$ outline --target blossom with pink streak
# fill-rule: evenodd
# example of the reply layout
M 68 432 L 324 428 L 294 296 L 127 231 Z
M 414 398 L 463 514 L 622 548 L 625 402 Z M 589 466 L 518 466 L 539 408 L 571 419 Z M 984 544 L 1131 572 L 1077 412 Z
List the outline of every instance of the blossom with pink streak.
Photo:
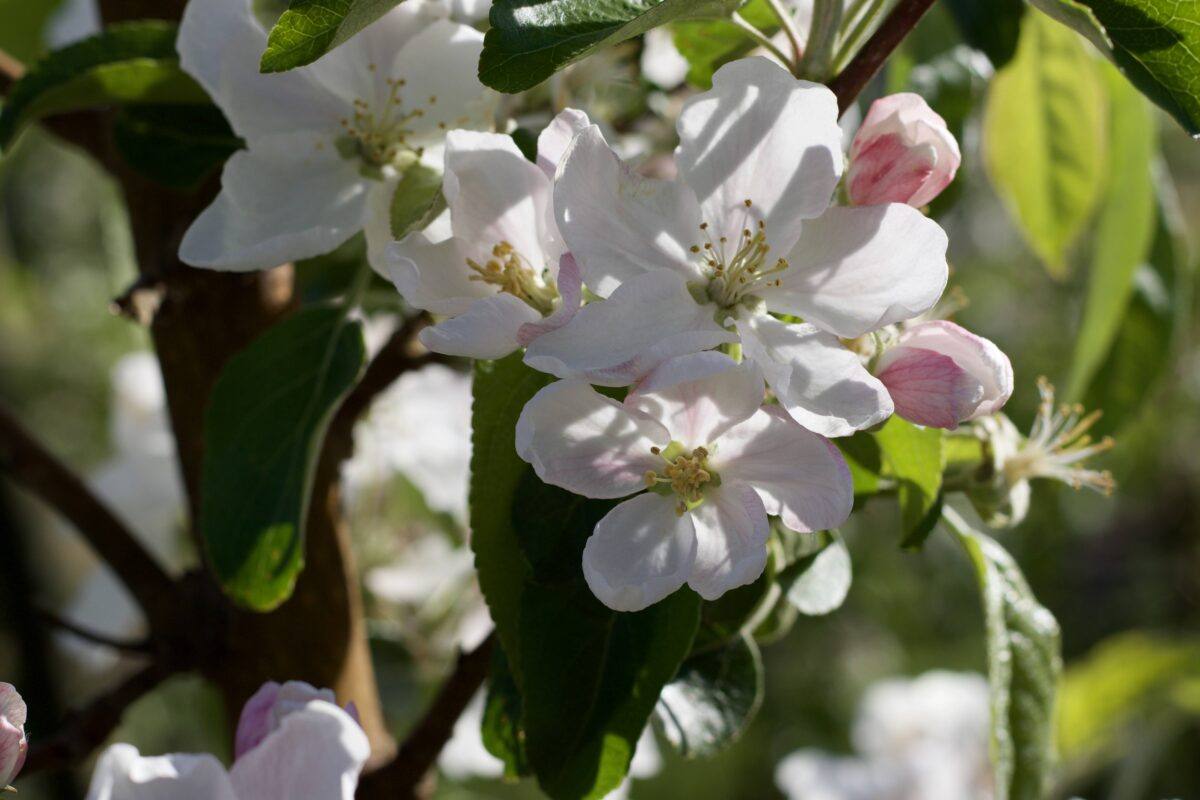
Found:
M 953 179 L 961 162 L 959 146 L 942 118 L 917 94 L 899 93 L 881 98 L 873 103 L 851 146 L 846 181 L 847 194 L 852 204 L 862 206 L 895 202 L 917 207 L 925 206 L 940 194 Z
M 27 711 L 26 706 L 20 695 L 12 684 L 0 682 L 0 792 L 12 782 L 23 767 L 28 748 L 24 727 Z

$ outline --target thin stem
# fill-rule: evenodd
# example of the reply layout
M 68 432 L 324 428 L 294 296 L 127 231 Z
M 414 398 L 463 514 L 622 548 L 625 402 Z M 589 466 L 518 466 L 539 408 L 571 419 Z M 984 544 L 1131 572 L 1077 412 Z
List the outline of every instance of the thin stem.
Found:
M 792 65 L 798 65 L 804 56 L 804 45 L 802 37 L 796 25 L 793 14 L 783 6 L 781 0 L 767 0 L 769 7 L 780 23 L 782 29 L 792 48 L 794 58 Z
M 117 575 L 144 611 L 150 612 L 172 595 L 173 581 L 124 523 L 70 470 L 38 443 L 4 408 L 0 407 L 0 468 L 71 521 L 100 557 Z
M 794 73 L 796 68 L 796 63 L 785 53 L 767 36 L 743 17 L 740 13 L 734 12 L 729 19 L 740 28 L 752 39 L 778 59 Z
M 840 112 L 844 113 L 850 106 L 894 50 L 913 28 L 933 4 L 934 0 L 900 0 L 880 26 L 844 69 L 828 85 L 838 98 Z
M 147 655 L 151 653 L 153 644 L 149 638 L 138 640 L 121 640 L 85 628 L 45 609 L 38 609 L 36 613 L 48 625 L 59 628 L 76 637 L 94 644 L 124 652 Z
M 834 45 L 837 39 L 842 17 L 842 0 L 814 0 L 812 19 L 808 39 L 803 58 L 798 66 L 798 74 L 813 80 L 824 81 L 829 74 Z
M 850 56 L 856 49 L 860 41 L 872 23 L 886 4 L 887 0 L 871 0 L 871 5 L 856 21 L 852 30 L 843 38 L 833 62 L 836 69 L 840 70 L 844 67 Z M 854 20 L 854 16 L 849 16 L 847 20 Z

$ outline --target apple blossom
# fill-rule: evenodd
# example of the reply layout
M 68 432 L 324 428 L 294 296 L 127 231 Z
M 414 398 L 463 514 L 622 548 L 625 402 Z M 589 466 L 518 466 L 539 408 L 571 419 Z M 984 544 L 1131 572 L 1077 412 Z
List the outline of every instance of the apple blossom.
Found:
M 332 689 L 320 689 L 301 681 L 288 681 L 282 684 L 271 681 L 262 685 L 259 689 L 246 703 L 241 713 L 235 735 L 235 759 L 239 758 L 262 743 L 267 737 L 279 728 L 284 718 L 304 708 L 309 702 L 319 700 L 336 705 L 336 699 Z M 352 702 L 345 705 L 345 710 L 357 723 L 358 719 L 357 711 Z
M 390 238 L 390 209 L 396 184 L 406 169 L 421 160 L 432 166 L 440 161 L 440 145 L 447 128 L 488 127 L 492 97 L 475 76 L 483 35 L 472 28 L 444 19 L 445 8 L 419 0 L 405 2 L 311 65 L 276 74 L 260 74 L 258 62 L 268 36 L 252 9 L 252 0 L 191 0 L 184 12 L 178 42 L 181 64 L 210 94 L 247 145 L 225 164 L 220 195 L 192 224 L 181 243 L 180 256 L 188 264 L 222 270 L 256 270 L 327 252 L 364 229 L 373 264 Z
M 785 526 L 803 533 L 835 527 L 849 517 L 853 496 L 850 474 L 840 454 L 826 439 L 803 428 L 776 407 L 762 407 L 762 376 L 755 363 L 737 363 L 719 352 L 703 352 L 669 360 L 650 374 L 620 403 L 597 392 L 580 379 L 559 381 L 541 390 L 526 405 L 517 423 L 516 448 L 543 481 L 591 498 L 619 498 L 649 489 L 617 505 L 598 523 L 583 552 L 583 573 L 594 594 L 610 608 L 627 612 L 646 608 L 686 583 L 708 600 L 756 579 L 765 566 L 769 514 L 780 515 Z
M 578 134 L 561 167 L 554 191 L 559 227 L 591 291 L 608 299 L 587 305 L 565 326 L 538 338 L 526 351 L 527 364 L 560 377 L 578 376 L 602 385 L 628 385 L 670 357 L 735 342 L 758 364 L 783 407 L 806 428 L 836 437 L 882 422 L 894 409 L 886 388 L 842 342 L 911 318 L 933 307 L 947 283 L 946 236 L 938 225 L 904 204 L 846 208 L 828 206 L 843 168 L 836 99 L 826 87 L 796 79 L 766 58 L 748 58 L 725 65 L 714 75 L 714 89 L 690 99 L 679 118 L 679 182 L 641 178 L 620 162 L 595 126 Z
M 352 800 L 360 772 L 371 750 L 366 735 L 352 716 L 334 704 L 323 699 L 297 699 L 271 718 L 271 730 L 254 746 L 240 751 L 229 771 L 210 754 L 175 754 L 153 757 L 141 756 L 135 746 L 115 743 L 100 755 L 86 800 L 149 800 L 168 796 L 176 800 Z M 248 704 L 247 711 L 257 720 L 260 714 Z
M 916 93 L 898 93 L 881 98 L 873 103 L 851 145 L 846 178 L 847 196 L 854 205 L 870 205 L 895 202 L 921 207 L 931 202 L 953 180 L 961 161 L 959 146 L 942 118 Z
M 574 259 L 567 253 L 554 221 L 552 202 L 553 176 L 562 155 L 575 133 L 590 124 L 584 113 L 568 109 L 557 116 L 539 138 L 537 164 L 529 163 L 508 135 L 455 130 L 446 137 L 444 192 L 449 209 L 452 237 L 436 242 L 423 233 L 414 233 L 387 248 L 384 270 L 409 304 L 449 318 L 420 332 L 420 341 L 434 352 L 487 359 L 505 356 L 542 334 L 568 322 L 581 302 L 580 276 Z
M 1013 390 L 1013 370 L 1008 357 L 989 340 L 975 335 L 950 321 L 936 320 L 904 326 L 892 345 L 884 350 L 874 362 L 873 373 L 887 388 L 895 407 L 895 413 L 911 422 L 932 427 L 955 428 L 959 423 L 995 413 L 1006 403 Z
M 0 682 L 0 794 L 4 791 L 16 777 L 23 767 L 28 748 L 24 727 L 27 716 L 27 708 L 20 695 L 12 684 Z

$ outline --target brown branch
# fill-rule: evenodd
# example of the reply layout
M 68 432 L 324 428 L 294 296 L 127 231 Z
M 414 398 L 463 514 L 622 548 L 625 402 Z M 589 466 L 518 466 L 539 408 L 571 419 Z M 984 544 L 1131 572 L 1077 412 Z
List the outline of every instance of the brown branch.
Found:
M 407 320 L 390 338 L 368 365 L 360 381 L 343 402 L 335 419 L 334 428 L 347 424 L 351 425 L 368 410 L 373 400 L 404 373 L 416 370 L 431 363 L 445 363 L 452 360 L 442 355 L 420 350 L 417 341 L 417 335 L 428 322 L 427 316 L 422 314 Z
M 418 797 L 418 788 L 453 732 L 453 727 L 486 678 L 489 670 L 496 637 L 494 631 L 474 651 L 460 654 L 453 671 L 439 690 L 431 705 L 402 744 L 393 760 L 375 771 L 362 776 L 357 796 L 361 800 L 404 800 Z
M 0 468 L 67 518 L 127 587 L 144 611 L 151 612 L 160 604 L 168 601 L 173 589 L 172 580 L 127 527 L 75 474 L 39 444 L 4 408 L 0 406 Z
M 859 50 L 846 68 L 829 83 L 829 87 L 838 98 L 839 112 L 844 113 L 882 66 L 885 61 L 933 4 L 934 0 L 900 0 L 875 32 Z
M 93 631 L 68 620 L 46 609 L 39 609 L 35 612 L 41 620 L 48 625 L 61 629 L 71 635 L 90 643 L 124 652 L 138 654 L 149 655 L 153 649 L 153 640 L 149 638 L 138 640 L 123 640 Z
M 173 669 L 156 663 L 142 669 L 82 709 L 67 716 L 56 735 L 31 744 L 22 774 L 27 775 L 43 770 L 69 768 L 89 754 L 107 738 L 120 722 L 124 712 L 131 704 L 155 688 L 174 673 Z
M 11 86 L 21 79 L 25 73 L 25 68 L 21 61 L 17 59 L 2 49 L 0 49 L 0 93 L 7 94 Z

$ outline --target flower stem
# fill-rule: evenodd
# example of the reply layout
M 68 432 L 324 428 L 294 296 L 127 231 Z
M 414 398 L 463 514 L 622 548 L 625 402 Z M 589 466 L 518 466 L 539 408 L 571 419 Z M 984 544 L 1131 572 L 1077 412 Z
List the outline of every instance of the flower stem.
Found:
M 799 74 L 812 80 L 823 81 L 827 79 L 830 70 L 834 46 L 840 26 L 842 15 L 842 0 L 814 0 L 812 21 L 807 44 L 803 57 L 799 63 Z
M 865 44 L 855 55 L 845 69 L 829 82 L 829 87 L 838 96 L 839 108 L 842 113 L 850 106 L 893 51 L 908 34 L 932 5 L 935 0 L 900 0 Z
M 777 58 L 795 74 L 797 63 L 779 48 L 770 38 L 748 21 L 739 12 L 734 12 L 729 19 L 740 28 L 753 40 Z
M 855 20 L 854 12 L 847 16 L 847 22 L 854 21 L 854 26 L 843 38 L 833 62 L 835 69 L 841 70 L 854 52 L 873 21 L 875 20 L 886 5 L 887 0 L 870 0 L 870 6 Z
M 781 0 L 767 0 L 769 7 L 780 23 L 782 29 L 791 46 L 793 53 L 793 65 L 798 65 L 802 60 L 804 53 L 804 45 L 793 15 L 788 9 L 783 6 Z

